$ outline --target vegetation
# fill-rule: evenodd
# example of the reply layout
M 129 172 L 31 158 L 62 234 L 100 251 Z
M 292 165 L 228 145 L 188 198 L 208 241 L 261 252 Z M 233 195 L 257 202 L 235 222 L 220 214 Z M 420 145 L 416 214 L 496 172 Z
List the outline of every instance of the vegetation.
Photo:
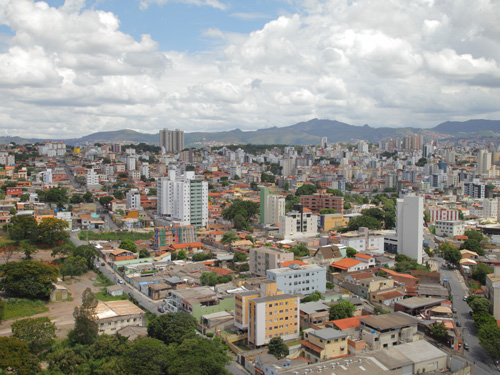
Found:
M 135 243 L 131 240 L 129 239 L 126 239 L 122 240 L 119 246 L 119 248 L 126 250 L 128 250 L 135 253 L 137 252 L 137 247 Z
M 233 257 L 233 263 L 243 262 L 248 261 L 248 257 L 246 253 L 241 251 L 235 251 Z
M 489 274 L 493 273 L 493 268 L 484 263 L 478 263 L 477 265 L 472 271 L 471 275 L 473 279 L 478 281 L 481 285 L 485 285 L 486 283 L 486 276 Z
M 232 281 L 232 276 L 229 275 L 225 276 L 220 276 L 215 272 L 203 272 L 200 278 L 200 281 L 202 285 L 214 286 L 218 284 L 227 283 L 231 281 Z
M 4 305 L 4 314 L 3 319 L 6 320 L 18 318 L 26 317 L 34 315 L 45 312 L 49 310 L 45 303 L 43 301 L 39 300 L 23 299 L 11 298 L 6 301 L 2 301 Z M 0 320 L 2 320 L 1 317 L 0 315 Z
M 361 227 L 365 227 L 369 229 L 376 230 L 377 230 L 382 228 L 382 224 L 379 220 L 374 217 L 366 215 L 362 215 L 354 218 L 349 221 L 347 228 L 348 231 L 356 231 Z
M 194 254 L 193 254 L 191 259 L 195 262 L 203 261 L 211 259 L 214 257 L 213 254 L 209 253 L 199 252 Z
M 427 266 L 421 265 L 414 259 L 402 254 L 397 254 L 395 258 L 397 262 L 396 267 L 395 265 L 394 270 L 397 272 L 405 273 L 410 271 L 411 270 L 421 270 L 428 271 L 431 269 Z
M 30 353 L 28 345 L 16 338 L 12 337 L 0 337 L 0 368 L 3 374 L 14 373 L 18 375 L 29 375 L 36 374 L 40 369 L 38 360 L 34 355 Z
M 186 313 L 182 312 L 183 313 L 167 313 L 153 319 L 147 326 L 148 336 L 159 340 L 166 344 L 181 344 L 184 340 L 196 337 L 196 321 L 194 317 Z
M 307 246 L 302 243 L 301 243 L 296 246 L 290 248 L 290 249 L 287 250 L 293 253 L 294 253 L 295 258 L 298 258 L 311 255 L 310 254 L 309 249 L 308 250 Z
M 443 254 L 443 258 L 448 262 L 454 265 L 458 265 L 460 260 L 462 259 L 462 256 L 459 250 L 449 243 L 447 242 L 442 242 L 438 247 L 438 251 L 442 253 Z
M 303 195 L 312 195 L 316 193 L 317 192 L 317 188 L 315 185 L 311 184 L 307 183 L 309 184 L 304 184 L 298 188 L 297 189 L 295 193 L 295 195 L 299 197 Z
M 239 240 L 239 237 L 233 232 L 228 232 L 223 235 L 221 240 L 220 241 L 220 242 L 228 245 L 232 245 L 232 243 Z
M 440 341 L 442 341 L 447 337 L 448 333 L 447 329 L 444 323 L 442 322 L 435 322 L 431 327 L 430 331 L 430 335 Z
M 226 220 L 232 221 L 234 226 L 239 229 L 242 230 L 252 231 L 250 224 L 253 219 L 257 214 L 259 212 L 260 208 L 259 204 L 251 201 L 245 201 L 238 199 L 233 201 L 232 205 L 222 211 L 222 217 Z
M 42 219 L 38 226 L 38 237 L 40 242 L 48 244 L 50 246 L 54 245 L 57 242 L 63 242 L 70 237 L 66 230 L 69 226 L 68 222 L 64 220 L 51 217 L 42 218 Z
M 97 301 L 94 295 L 88 287 L 82 294 L 82 305 L 74 309 L 73 315 L 75 319 L 75 324 L 73 329 L 69 332 L 68 337 L 69 342 L 73 345 L 77 344 L 84 345 L 90 345 L 97 339 L 98 333 L 98 325 L 96 317 L 96 313 Z
M 269 341 L 268 346 L 268 350 L 269 354 L 274 355 L 277 359 L 281 359 L 289 354 L 289 349 L 281 337 L 274 337 Z
M 14 337 L 27 344 L 31 353 L 36 354 L 51 347 L 55 341 L 56 335 L 56 328 L 55 324 L 51 322 L 49 318 L 45 317 L 41 317 L 39 318 L 31 318 L 18 320 L 12 324 L 11 329 Z
M 346 250 L 346 256 L 350 258 L 354 258 L 357 253 L 357 252 L 354 248 L 350 247 L 347 247 Z
M 346 300 L 344 300 L 340 302 L 331 306 L 329 312 L 329 319 L 331 320 L 335 320 L 348 318 L 353 317 L 354 312 L 356 311 L 356 307 L 350 302 Z
M 315 291 L 315 292 L 301 299 L 301 303 L 313 302 L 321 300 L 322 296 L 320 292 L 319 291 Z
M 25 260 L 20 262 L 9 262 L 3 266 L 3 278 L 0 282 L 0 288 L 10 295 L 16 297 L 34 299 L 47 299 L 52 291 L 52 283 L 57 281 L 58 270 L 55 266 L 43 264 L 44 263 L 29 260 Z

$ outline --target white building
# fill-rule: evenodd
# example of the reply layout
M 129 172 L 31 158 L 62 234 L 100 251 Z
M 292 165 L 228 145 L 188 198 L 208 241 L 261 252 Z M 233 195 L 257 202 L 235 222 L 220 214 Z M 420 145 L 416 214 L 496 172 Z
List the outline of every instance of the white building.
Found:
M 366 228 L 361 227 L 358 231 L 350 232 L 345 233 L 341 235 L 340 242 L 343 245 L 347 247 L 351 247 L 355 249 L 359 252 L 368 252 L 376 254 L 384 254 L 384 233 L 375 231 L 370 231 Z
M 487 173 L 491 168 L 492 154 L 489 152 L 485 150 L 480 150 L 477 157 L 477 172 L 480 174 Z
M 487 219 L 492 219 L 495 221 L 499 220 L 498 219 L 498 208 L 499 208 L 498 204 L 498 200 L 499 199 L 496 198 L 492 199 L 484 199 L 483 202 L 483 217 Z
M 436 232 L 435 233 L 437 236 L 448 237 L 460 236 L 464 234 L 465 226 L 463 221 L 455 221 L 437 220 L 435 227 Z
M 267 270 L 267 280 L 276 282 L 278 290 L 280 290 L 284 293 L 297 295 L 298 294 L 308 295 L 318 291 L 323 294 L 326 290 L 326 268 L 315 265 L 299 265 L 295 263 L 290 263 L 287 267 Z
M 279 235 L 285 239 L 297 237 L 310 237 L 318 235 L 318 216 L 313 214 L 312 212 L 303 208 L 302 205 L 297 205 L 293 208 L 296 210 L 287 213 L 279 218 Z
M 164 216 L 173 221 L 178 221 L 182 225 L 195 225 L 199 227 L 205 227 L 208 223 L 208 183 L 201 177 L 196 177 L 194 171 L 187 171 L 182 175 L 177 175 L 177 171 L 175 167 L 169 169 L 168 177 L 159 179 L 157 190 L 158 197 L 157 208 L 158 215 Z
M 407 195 L 402 199 L 398 199 L 396 209 L 396 230 L 398 238 L 398 245 L 397 252 L 417 260 L 418 264 L 422 264 L 423 248 L 423 228 L 424 220 L 423 197 Z
M 438 207 L 433 207 L 426 210 L 429 212 L 430 218 L 430 222 L 433 223 L 439 220 L 443 220 L 454 221 L 459 220 L 459 211 L 455 209 L 450 209 Z
M 150 177 L 150 168 L 149 163 L 145 162 L 141 164 L 140 170 L 140 174 L 141 176 L 145 176 L 146 179 L 149 179 Z
M 141 203 L 140 194 L 138 189 L 130 189 L 126 194 L 126 205 L 127 209 L 139 210 L 143 207 L 141 207 Z
M 137 157 L 134 155 L 128 155 L 126 161 L 126 165 L 127 171 L 136 170 L 137 168 Z
M 100 179 L 99 181 L 99 176 L 94 169 L 91 169 L 87 171 L 86 178 L 86 184 L 88 189 L 98 189 L 100 185 L 99 186 Z
M 160 145 L 165 152 L 178 153 L 184 149 L 184 132 L 178 129 L 174 130 L 169 130 L 166 128 L 159 131 Z
M 285 215 L 285 197 L 278 195 L 269 195 L 269 188 L 260 188 L 260 224 L 271 224 L 278 223 L 280 217 Z

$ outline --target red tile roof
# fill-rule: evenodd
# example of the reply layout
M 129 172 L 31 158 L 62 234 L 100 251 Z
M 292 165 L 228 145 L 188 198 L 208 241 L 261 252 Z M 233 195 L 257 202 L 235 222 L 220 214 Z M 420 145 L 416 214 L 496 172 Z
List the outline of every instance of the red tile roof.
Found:
M 331 321 L 331 323 L 332 323 L 341 330 L 342 330 L 359 327 L 360 325 L 359 319 L 364 318 L 370 317 L 372 315 L 365 315 L 363 316 L 359 316 Z
M 346 270 L 363 262 L 359 261 L 361 260 L 357 260 L 352 258 L 345 258 L 337 262 L 332 263 L 331 266 L 335 268 L 344 269 Z
M 293 260 L 291 261 L 282 262 L 279 264 L 283 267 L 289 267 L 291 263 L 292 264 L 303 265 L 307 265 L 309 264 L 299 260 Z

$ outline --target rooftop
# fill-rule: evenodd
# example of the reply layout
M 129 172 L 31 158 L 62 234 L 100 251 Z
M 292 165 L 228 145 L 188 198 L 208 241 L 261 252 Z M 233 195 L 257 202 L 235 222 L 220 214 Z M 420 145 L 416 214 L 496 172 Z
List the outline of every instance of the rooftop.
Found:
M 105 302 L 99 300 L 96 309 L 96 314 L 98 319 L 102 319 L 115 317 L 136 314 L 145 314 L 144 311 L 131 302 L 127 300 L 121 301 L 109 301 Z
M 384 331 L 390 329 L 394 329 L 417 324 L 417 320 L 409 315 L 401 312 L 392 313 L 374 316 L 369 317 L 360 319 L 360 322 L 371 327 L 380 331 Z
M 321 339 L 326 340 L 330 340 L 342 338 L 347 337 L 348 335 L 338 330 L 331 328 L 325 328 L 323 329 L 317 330 L 309 332 L 310 335 L 315 336 Z

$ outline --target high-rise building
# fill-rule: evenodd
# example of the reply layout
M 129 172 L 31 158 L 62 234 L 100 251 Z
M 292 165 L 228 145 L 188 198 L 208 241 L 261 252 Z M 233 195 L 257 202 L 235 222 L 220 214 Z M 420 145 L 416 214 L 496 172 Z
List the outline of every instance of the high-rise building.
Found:
M 335 196 L 328 194 L 323 194 L 318 193 L 311 195 L 302 195 L 300 198 L 300 202 L 305 208 L 309 209 L 314 212 L 319 213 L 323 209 L 334 209 L 338 213 L 343 214 L 344 201 L 344 197 L 340 196 Z
M 260 224 L 273 224 L 279 222 L 279 217 L 285 215 L 285 198 L 282 196 L 269 194 L 269 188 L 260 188 Z
M 160 146 L 167 152 L 176 153 L 181 152 L 184 148 L 184 132 L 178 129 L 174 130 L 169 130 L 166 128 L 159 131 L 160 142 Z
M 475 179 L 471 182 L 463 182 L 463 195 L 469 196 L 472 198 L 485 198 L 486 196 L 486 185 L 480 182 L 479 179 Z
M 137 210 L 141 209 L 141 203 L 140 194 L 138 189 L 130 189 L 126 194 L 126 206 L 128 209 Z
M 418 196 L 407 195 L 402 199 L 398 199 L 396 209 L 396 229 L 398 240 L 398 253 L 409 256 L 411 258 L 416 259 L 419 264 L 422 264 L 423 248 L 423 237 L 424 209 L 423 198 Z
M 177 175 L 177 169 L 174 167 L 169 169 L 168 173 L 168 177 L 158 179 L 157 193 L 158 197 L 157 206 L 158 215 L 164 216 L 173 221 L 178 222 L 182 225 L 195 225 L 198 227 L 205 227 L 208 223 L 208 184 L 202 177 L 198 176 L 192 171 L 187 171 L 182 175 Z
M 491 169 L 492 155 L 491 153 L 485 150 L 480 150 L 478 154 L 477 161 L 477 171 L 479 174 L 486 173 Z

